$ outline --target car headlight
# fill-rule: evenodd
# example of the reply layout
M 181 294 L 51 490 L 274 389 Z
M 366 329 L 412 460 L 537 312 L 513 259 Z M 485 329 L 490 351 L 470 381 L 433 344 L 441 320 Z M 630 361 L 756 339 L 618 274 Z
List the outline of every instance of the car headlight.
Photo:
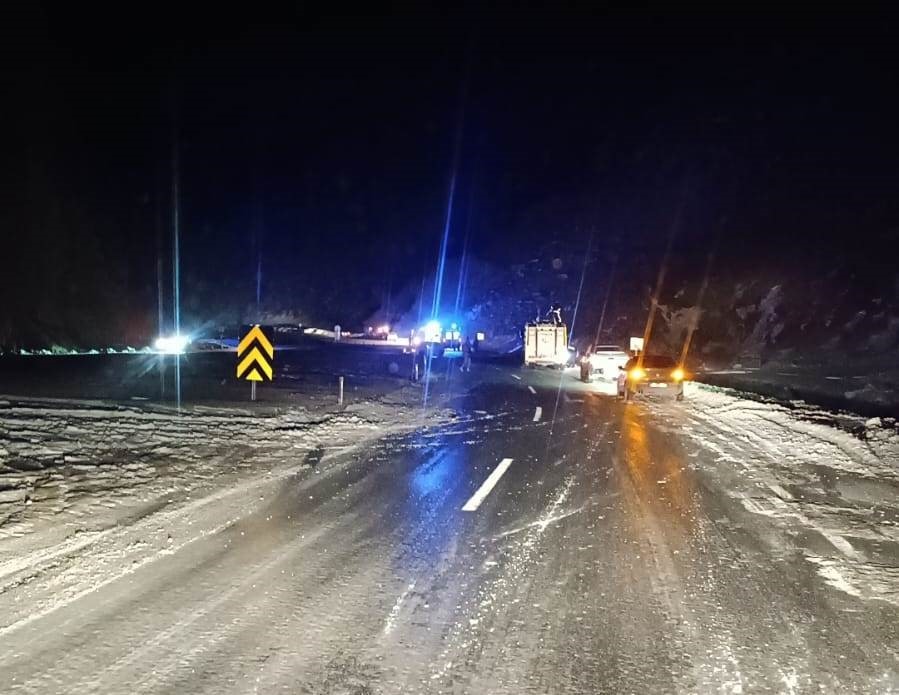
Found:
M 684 369 L 678 368 L 673 371 L 671 375 L 674 380 L 678 382 L 682 381 L 685 377 Z
M 184 352 L 190 342 L 190 337 L 177 334 L 169 336 L 161 336 L 157 338 L 154 344 L 155 349 L 159 352 L 167 354 L 180 354 Z
M 636 381 L 645 378 L 646 374 L 644 370 L 639 367 L 635 367 L 628 372 L 628 377 L 632 380 Z

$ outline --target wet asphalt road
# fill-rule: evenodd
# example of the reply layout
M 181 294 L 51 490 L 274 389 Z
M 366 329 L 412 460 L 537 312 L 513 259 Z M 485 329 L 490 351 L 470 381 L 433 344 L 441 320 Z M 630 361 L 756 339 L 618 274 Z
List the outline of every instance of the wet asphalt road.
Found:
M 624 404 L 569 381 L 560 392 L 558 374 L 477 364 L 471 375 L 454 375 L 458 420 L 437 430 L 385 440 L 365 452 L 323 460 L 315 470 L 289 481 L 266 508 L 219 533 L 202 539 L 3 637 L 2 691 L 46 693 L 620 693 L 889 692 L 896 684 L 896 611 L 890 606 L 862 611 L 825 585 L 798 553 L 773 553 L 763 523 L 745 513 L 676 433 L 658 426 L 651 412 L 639 404 Z M 475 495 L 494 470 L 506 459 L 505 472 L 485 495 Z

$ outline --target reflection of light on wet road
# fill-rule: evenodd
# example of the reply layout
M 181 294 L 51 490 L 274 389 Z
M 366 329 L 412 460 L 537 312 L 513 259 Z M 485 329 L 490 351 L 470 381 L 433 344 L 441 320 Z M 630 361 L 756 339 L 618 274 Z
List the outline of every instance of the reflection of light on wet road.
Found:
M 395 567 L 401 574 L 414 580 L 415 576 L 429 567 L 433 567 L 453 544 L 461 519 L 457 511 L 465 496 L 464 483 L 468 478 L 466 447 L 460 446 L 458 441 L 436 439 L 426 445 L 434 448 L 434 453 L 426 458 L 409 473 L 406 482 L 408 493 L 401 509 L 398 529 L 402 529 L 400 543 L 402 551 L 394 560 Z
M 659 522 L 667 528 L 675 528 L 685 532 L 680 541 L 686 541 L 694 530 L 696 515 L 696 492 L 692 482 L 684 471 L 685 463 L 669 438 L 660 433 L 653 437 L 646 423 L 646 412 L 633 404 L 625 407 L 622 419 L 622 428 L 618 451 L 618 472 L 621 477 L 625 501 L 630 505 L 630 512 L 637 517 L 657 517 Z
M 454 449 L 440 450 L 416 468 L 411 477 L 411 488 L 417 498 L 427 497 L 445 489 L 457 467 L 457 456 Z

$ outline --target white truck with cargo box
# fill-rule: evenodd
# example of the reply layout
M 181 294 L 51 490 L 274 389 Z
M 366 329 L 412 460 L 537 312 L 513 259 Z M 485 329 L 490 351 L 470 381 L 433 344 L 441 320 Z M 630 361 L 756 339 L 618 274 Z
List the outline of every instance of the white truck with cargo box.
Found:
M 567 328 L 564 324 L 541 323 L 527 324 L 524 330 L 524 366 L 548 366 L 560 368 L 564 367 L 569 361 L 569 356 Z

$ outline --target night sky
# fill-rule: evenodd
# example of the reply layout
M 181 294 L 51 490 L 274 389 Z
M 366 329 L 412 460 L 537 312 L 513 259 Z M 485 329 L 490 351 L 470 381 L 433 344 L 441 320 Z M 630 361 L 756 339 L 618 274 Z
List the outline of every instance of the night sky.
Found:
M 598 244 L 625 255 L 636 246 L 659 256 L 674 219 L 681 219 L 676 249 L 702 266 L 705 249 L 716 243 L 722 263 L 813 267 L 836 256 L 853 258 L 860 273 L 889 274 L 899 220 L 899 152 L 895 23 L 890 16 L 748 15 L 737 17 L 606 12 L 598 15 L 507 12 L 451 14 L 445 10 L 349 17 L 321 16 L 302 9 L 209 6 L 205 11 L 157 5 L 55 8 L 32 3 L 4 22 L 2 203 L 0 221 L 10 254 L 0 287 L 9 299 L 0 320 L 0 344 L 52 334 L 87 340 L 112 324 L 131 341 L 155 332 L 157 247 L 170 262 L 172 137 L 180 142 L 185 313 L 201 318 L 230 315 L 255 302 L 255 243 L 263 243 L 263 303 L 326 321 L 338 306 L 356 322 L 378 307 L 386 288 L 419 281 L 436 259 L 456 141 L 459 137 L 453 253 L 469 227 L 472 253 L 501 266 L 526 259 L 548 240 L 578 240 L 593 232 Z

